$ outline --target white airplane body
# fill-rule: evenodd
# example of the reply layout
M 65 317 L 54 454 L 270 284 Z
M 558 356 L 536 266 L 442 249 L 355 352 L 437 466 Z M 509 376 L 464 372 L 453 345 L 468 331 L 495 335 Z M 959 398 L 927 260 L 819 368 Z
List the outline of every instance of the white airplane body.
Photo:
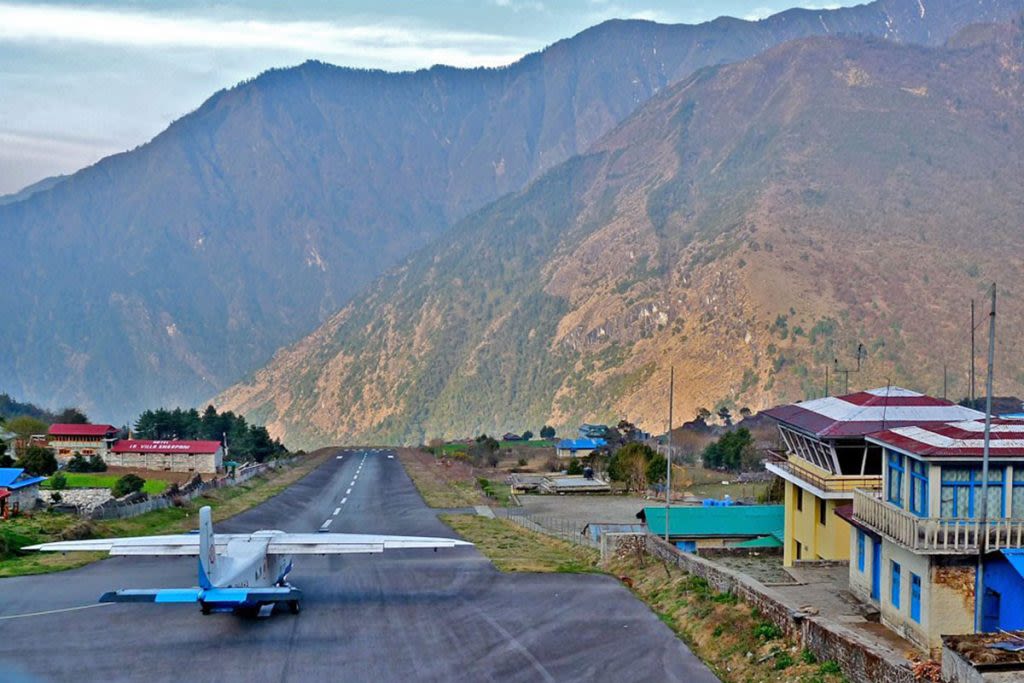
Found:
M 200 527 L 198 533 L 173 535 L 57 542 L 28 546 L 27 550 L 67 552 L 72 551 L 105 551 L 117 556 L 198 556 L 198 587 L 176 589 L 128 589 L 105 593 L 99 602 L 199 603 L 203 613 L 255 609 L 260 616 L 269 616 L 275 604 L 286 603 L 293 613 L 298 613 L 302 592 L 286 581 L 292 568 L 294 555 L 329 555 L 359 553 L 377 553 L 392 549 L 443 548 L 472 545 L 465 541 L 443 538 L 324 533 L 290 533 L 274 530 L 262 530 L 247 534 L 214 534 L 210 507 L 200 509 Z

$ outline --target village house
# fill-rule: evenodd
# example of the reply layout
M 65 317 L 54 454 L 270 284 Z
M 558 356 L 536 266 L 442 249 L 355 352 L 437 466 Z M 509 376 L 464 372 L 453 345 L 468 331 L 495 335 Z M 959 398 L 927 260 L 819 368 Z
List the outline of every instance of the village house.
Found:
M 25 473 L 23 468 L 0 468 L 0 518 L 6 518 L 21 511 L 33 509 L 39 496 L 39 485 L 46 479 L 42 477 L 34 477 Z
M 162 440 L 145 440 L 123 439 L 114 443 L 105 459 L 108 465 L 130 468 L 211 474 L 222 471 L 224 451 L 220 441 Z
M 556 447 L 556 453 L 559 458 L 584 458 L 600 448 L 606 447 L 607 443 L 604 439 L 598 438 L 580 438 L 578 439 L 563 439 L 559 441 Z
M 891 427 L 937 424 L 983 417 L 980 412 L 899 387 L 883 387 L 839 397 L 828 397 L 772 408 L 764 413 L 777 422 L 785 451 L 769 451 L 771 458 L 766 464 L 767 469 L 785 481 L 785 544 L 783 550 L 783 564 L 790 567 L 797 560 L 849 560 L 851 528 L 846 519 L 836 515 L 836 510 L 852 505 L 855 489 L 878 487 L 882 482 L 882 447 L 866 441 L 865 435 Z
M 976 632 L 975 611 L 979 544 L 985 540 L 981 621 L 977 625 L 983 631 L 1024 629 L 1024 493 L 1024 421 L 996 419 L 992 422 L 988 486 L 987 525 L 981 526 L 983 418 L 949 424 L 891 428 L 867 437 L 868 443 L 883 449 L 881 485 L 855 491 L 851 520 L 858 530 L 851 538 L 850 589 L 855 595 L 879 607 L 882 623 L 926 650 L 940 648 L 942 635 Z
M 50 426 L 47 436 L 47 445 L 52 449 L 59 460 L 64 461 L 68 460 L 77 454 L 87 458 L 93 455 L 97 455 L 106 458 L 112 444 L 117 440 L 119 431 L 116 427 L 106 424 L 73 424 L 57 423 Z

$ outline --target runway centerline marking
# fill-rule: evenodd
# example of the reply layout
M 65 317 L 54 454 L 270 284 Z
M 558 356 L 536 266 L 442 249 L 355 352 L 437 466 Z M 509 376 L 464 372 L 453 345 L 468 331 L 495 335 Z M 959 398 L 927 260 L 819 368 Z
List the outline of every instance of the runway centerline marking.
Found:
M 346 496 L 351 494 L 352 488 L 353 487 L 349 487 L 346 491 Z
M 72 607 L 12 615 L 0 616 L 0 621 L 9 620 L 69 612 L 102 607 L 114 604 L 115 603 L 96 603 L 85 605 Z
M 347 502 L 348 498 L 346 497 L 340 501 L 341 506 L 342 505 L 343 505 Z
M 333 516 L 337 516 L 340 513 L 341 509 L 342 508 L 338 507 L 334 509 Z
M 329 528 L 333 520 L 334 519 L 327 519 L 321 527 L 321 529 L 325 529 Z

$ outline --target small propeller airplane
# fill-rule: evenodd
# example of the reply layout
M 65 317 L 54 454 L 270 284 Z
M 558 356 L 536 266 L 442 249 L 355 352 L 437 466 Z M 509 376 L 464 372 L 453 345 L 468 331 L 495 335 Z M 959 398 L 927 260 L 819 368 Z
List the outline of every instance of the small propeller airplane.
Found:
M 262 617 L 269 617 L 278 603 L 286 603 L 293 615 L 300 611 L 301 591 L 288 583 L 287 578 L 293 567 L 292 555 L 329 555 L 359 553 L 375 553 L 396 549 L 448 548 L 473 545 L 465 541 L 445 538 L 327 533 L 287 533 L 276 530 L 262 530 L 247 534 L 214 534 L 211 510 L 209 506 L 201 508 L 198 533 L 57 542 L 26 546 L 27 550 L 64 552 L 75 551 L 107 551 L 112 556 L 198 556 L 198 587 L 176 589 L 128 589 L 108 592 L 99 597 L 99 602 L 142 602 L 167 604 L 198 603 L 203 614 L 218 612 L 248 611 Z

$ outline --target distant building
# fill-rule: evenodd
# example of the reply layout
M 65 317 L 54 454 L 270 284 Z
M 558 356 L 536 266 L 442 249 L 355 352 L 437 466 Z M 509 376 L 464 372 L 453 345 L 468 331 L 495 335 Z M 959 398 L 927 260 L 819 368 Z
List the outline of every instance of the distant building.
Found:
M 223 449 L 220 441 L 190 441 L 184 440 L 160 441 L 123 439 L 116 442 L 105 459 L 108 465 L 131 468 L 182 472 L 215 473 L 223 469 Z
M 25 473 L 23 468 L 0 468 L 0 518 L 5 518 L 20 511 L 34 508 L 39 497 L 39 485 L 46 479 L 42 477 L 34 477 Z
M 664 538 L 667 518 L 670 542 L 682 550 L 692 552 L 702 548 L 744 547 L 779 548 L 783 545 L 785 510 L 783 505 L 755 505 L 747 506 L 736 505 L 732 506 L 673 506 L 667 510 L 664 506 L 645 507 L 640 515 L 651 534 Z
M 984 419 L 948 424 L 893 428 L 868 436 L 867 441 L 883 450 L 880 487 L 856 490 L 850 519 L 858 530 L 851 538 L 850 589 L 855 595 L 878 606 L 882 623 L 926 650 L 941 647 L 941 635 L 975 632 L 976 571 L 980 542 L 987 534 L 981 631 L 1024 629 L 1024 458 L 1024 421 L 993 419 L 990 453 L 987 527 L 980 526 Z
M 612 429 L 606 425 L 600 425 L 584 424 L 579 427 L 579 435 L 584 439 L 606 439 Z
M 559 458 L 569 458 L 573 457 L 582 458 L 588 456 L 597 449 L 605 447 L 607 444 L 605 440 L 600 438 L 581 438 L 579 439 L 564 439 L 559 442 L 556 447 L 556 453 Z
M 115 426 L 104 424 L 73 424 L 57 423 L 50 426 L 47 436 L 47 443 L 60 460 L 68 460 L 78 453 L 86 458 L 95 454 L 105 458 L 112 444 L 117 440 L 119 431 Z
M 784 565 L 791 566 L 797 560 L 850 560 L 850 524 L 836 510 L 852 503 L 855 489 L 880 486 L 882 470 L 882 448 L 865 440 L 865 435 L 890 427 L 935 424 L 982 417 L 978 411 L 898 387 L 883 387 L 839 397 L 828 397 L 771 408 L 764 413 L 777 422 L 785 452 L 769 451 L 773 458 L 766 463 L 766 469 L 785 481 L 784 503 L 786 511 Z

